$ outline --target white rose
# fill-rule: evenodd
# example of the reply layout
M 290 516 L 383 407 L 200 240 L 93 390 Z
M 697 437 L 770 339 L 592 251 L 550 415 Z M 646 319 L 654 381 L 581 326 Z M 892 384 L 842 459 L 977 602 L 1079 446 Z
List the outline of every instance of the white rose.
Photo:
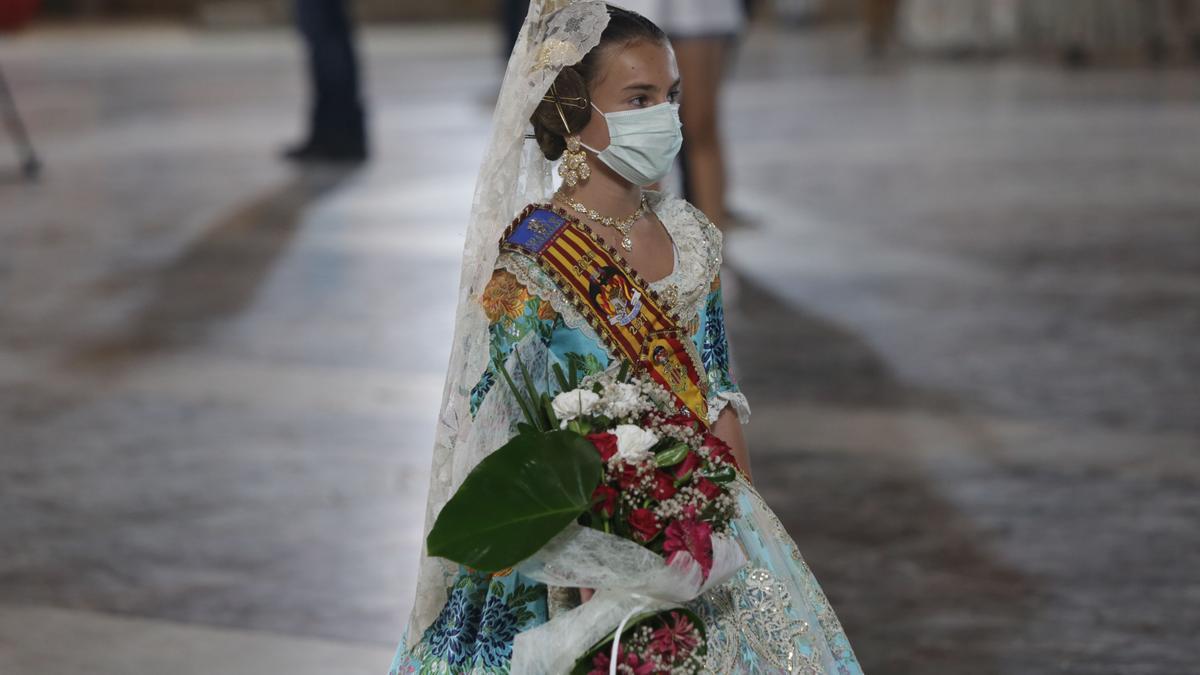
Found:
M 634 425 L 617 425 L 612 432 L 617 437 L 618 456 L 625 461 L 634 462 L 639 462 L 650 458 L 649 449 L 658 442 L 659 437 L 653 432 Z
M 616 383 L 606 391 L 605 401 L 613 417 L 624 417 L 640 409 L 642 403 L 640 388 L 635 385 L 627 383 Z
M 560 393 L 552 400 L 552 407 L 556 416 L 563 422 L 588 414 L 596 406 L 600 399 L 598 395 L 590 390 L 576 389 L 571 391 Z

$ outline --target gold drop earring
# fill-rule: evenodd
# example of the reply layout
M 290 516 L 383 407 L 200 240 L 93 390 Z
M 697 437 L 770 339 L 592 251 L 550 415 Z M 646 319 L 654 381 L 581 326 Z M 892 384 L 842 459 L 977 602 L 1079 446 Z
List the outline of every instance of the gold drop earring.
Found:
M 561 97 L 557 94 L 556 85 L 551 84 L 551 97 L 543 97 L 544 101 L 553 102 L 567 133 L 566 140 L 566 146 L 557 172 L 567 187 L 574 187 L 591 176 L 590 167 L 586 160 L 587 156 L 583 149 L 578 135 L 574 135 L 566 119 L 562 109 L 562 104 L 582 109 L 586 108 L 581 97 Z
M 579 182 L 586 181 L 591 175 L 590 167 L 586 161 L 586 154 L 583 150 L 578 136 L 573 135 L 566 138 L 567 146 L 557 172 L 562 177 L 565 184 L 570 187 L 575 187 Z

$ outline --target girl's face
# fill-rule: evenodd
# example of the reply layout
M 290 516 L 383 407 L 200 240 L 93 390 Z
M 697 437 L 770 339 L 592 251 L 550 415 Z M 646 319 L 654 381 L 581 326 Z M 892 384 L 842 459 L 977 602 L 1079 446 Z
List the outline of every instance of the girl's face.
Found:
M 669 102 L 677 102 L 680 92 L 680 77 L 673 50 L 667 42 L 639 41 L 623 47 L 609 47 L 602 56 L 597 77 L 590 87 L 590 96 L 595 107 L 606 113 L 643 108 Z M 591 118 L 579 135 L 583 143 L 601 151 L 609 145 L 609 133 L 604 117 L 593 110 Z

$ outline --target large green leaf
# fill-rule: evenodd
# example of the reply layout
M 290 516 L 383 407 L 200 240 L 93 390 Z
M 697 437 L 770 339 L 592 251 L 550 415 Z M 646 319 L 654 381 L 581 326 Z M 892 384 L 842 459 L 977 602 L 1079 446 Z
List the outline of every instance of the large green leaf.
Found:
M 590 506 L 592 494 L 602 479 L 602 464 L 598 452 L 588 440 L 570 430 L 520 434 L 478 464 L 440 513 L 427 539 L 428 553 L 486 572 L 495 572 L 512 566 L 533 554 Z

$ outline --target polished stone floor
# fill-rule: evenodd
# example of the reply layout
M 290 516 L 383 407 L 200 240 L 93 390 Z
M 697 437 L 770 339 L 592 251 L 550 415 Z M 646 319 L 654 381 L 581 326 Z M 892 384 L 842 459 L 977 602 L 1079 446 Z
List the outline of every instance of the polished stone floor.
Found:
M 2 674 L 382 673 L 410 603 L 430 443 L 450 328 L 461 237 L 498 71 L 495 37 L 484 28 L 387 29 L 368 35 L 369 72 L 377 159 L 362 171 L 294 171 L 273 158 L 298 129 L 299 55 L 288 34 L 136 28 L 42 30 L 0 45 L 0 55 L 48 166 L 36 185 L 0 174 L 0 667 Z M 868 673 L 1173 675 L 1200 670 L 1200 338 L 1200 79 L 1195 71 L 1122 68 L 1071 73 L 1033 62 L 862 64 L 844 34 L 758 31 L 743 47 L 726 94 L 735 208 L 749 225 L 729 233 L 725 274 L 735 366 L 755 410 L 748 434 L 762 491 L 781 515 L 831 597 Z

